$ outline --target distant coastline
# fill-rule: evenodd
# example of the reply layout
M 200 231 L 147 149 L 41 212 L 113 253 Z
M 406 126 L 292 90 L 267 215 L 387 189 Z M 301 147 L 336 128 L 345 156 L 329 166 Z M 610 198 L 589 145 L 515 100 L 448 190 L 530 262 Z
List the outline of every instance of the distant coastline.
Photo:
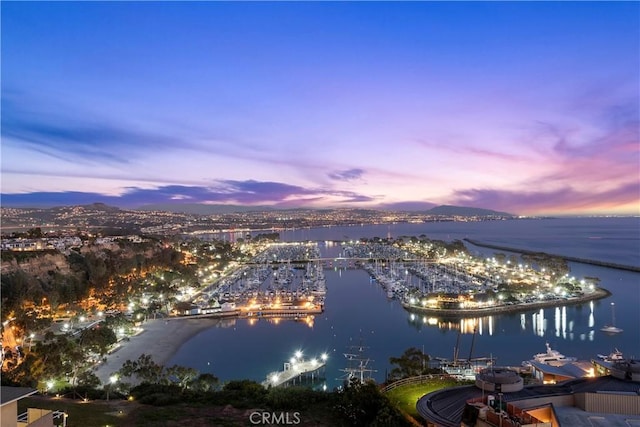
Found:
M 481 242 L 473 239 L 465 238 L 463 240 L 476 246 L 519 253 L 528 254 L 535 254 L 544 253 L 553 256 L 562 258 L 568 261 L 599 266 L 616 269 L 636 272 L 640 272 L 640 266 L 633 266 L 596 260 L 575 257 L 555 254 L 551 254 L 541 251 L 535 251 L 524 249 Z
M 611 296 L 611 292 L 603 288 L 596 288 L 593 292 L 577 297 L 552 300 L 546 300 L 529 303 L 524 303 L 509 305 L 502 305 L 484 308 L 466 309 L 452 309 L 430 308 L 414 305 L 403 302 L 402 304 L 405 309 L 412 313 L 434 315 L 449 318 L 459 318 L 491 315 L 496 314 L 521 312 L 539 308 L 571 305 L 575 305 L 594 300 L 602 299 Z

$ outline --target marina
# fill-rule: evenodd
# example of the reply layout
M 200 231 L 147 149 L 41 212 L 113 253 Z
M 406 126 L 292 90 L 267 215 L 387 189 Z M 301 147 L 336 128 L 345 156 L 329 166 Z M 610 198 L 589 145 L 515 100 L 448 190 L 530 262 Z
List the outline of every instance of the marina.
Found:
M 390 369 L 388 357 L 401 355 L 407 348 L 425 346 L 425 352 L 435 356 L 450 355 L 460 333 L 468 339 L 476 329 L 477 337 L 472 357 L 493 355 L 504 366 L 517 366 L 545 348 L 545 341 L 555 350 L 571 349 L 571 355 L 586 361 L 603 352 L 617 347 L 630 356 L 640 355 L 637 332 L 628 334 L 637 323 L 637 307 L 639 303 L 637 273 L 591 265 L 571 264 L 571 274 L 577 277 L 599 277 L 601 285 L 612 293 L 607 299 L 566 305 L 564 301 L 557 301 L 558 306 L 529 308 L 517 313 L 494 312 L 466 317 L 450 318 L 437 313 L 406 312 L 397 296 L 389 300 L 386 290 L 364 270 L 353 269 L 358 263 L 356 257 L 368 259 L 369 253 L 344 251 L 355 244 L 343 245 L 333 242 L 348 236 L 378 236 L 387 234 L 389 227 L 357 226 L 283 231 L 281 238 L 286 241 L 303 237 L 316 239 L 323 265 L 327 291 L 324 297 L 324 312 L 314 315 L 313 324 L 276 318 L 243 318 L 213 319 L 213 326 L 187 341 L 169 362 L 194 367 L 203 372 L 211 372 L 222 379 L 249 378 L 262 382 L 267 372 L 288 359 L 287 352 L 300 348 L 307 354 L 330 354 L 326 367 L 326 385 L 331 388 L 341 384 L 339 377 L 343 374 L 345 346 L 352 345 L 351 337 L 363 336 L 369 349 L 371 376 L 381 383 Z M 625 238 L 636 230 L 623 227 L 619 238 L 612 234 L 609 224 L 618 220 L 590 219 L 520 221 L 508 222 L 409 224 L 390 226 L 392 235 L 428 233 L 430 237 L 447 239 L 468 236 L 484 241 L 509 233 L 504 239 L 515 239 L 533 249 L 551 245 L 558 251 L 584 257 L 594 257 L 593 253 L 588 254 L 579 239 L 572 239 L 566 230 L 575 230 L 592 235 L 608 233 L 610 239 L 594 240 L 589 243 L 603 246 L 597 253 L 600 259 L 630 263 L 631 259 L 613 258 L 633 250 L 634 242 Z M 600 328 L 611 321 L 611 302 L 615 302 L 616 326 L 625 329 L 625 333 L 612 335 L 601 332 Z M 493 257 L 493 253 L 469 246 L 472 254 L 485 259 Z M 306 267 L 302 262 L 295 270 L 303 278 Z M 422 287 L 416 276 L 410 274 L 413 287 Z M 379 266 L 389 258 L 380 251 Z M 241 361 L 230 354 L 243 354 Z M 224 350 L 214 343 L 225 342 Z M 462 359 L 468 358 L 467 348 Z M 632 219 L 622 219 L 624 225 Z
M 215 281 L 198 293 L 175 314 L 181 316 L 258 318 L 262 317 L 285 318 L 301 318 L 323 313 L 324 307 L 324 298 L 326 294 L 326 281 L 324 275 L 324 265 L 318 260 L 319 256 L 318 245 L 313 243 L 270 244 L 250 262 L 237 266 L 234 271 Z
M 535 269 L 526 264 L 519 263 L 515 257 L 500 260 L 495 257 L 479 257 L 468 254 L 464 248 L 447 255 L 447 249 L 430 243 L 418 244 L 408 244 L 402 249 L 388 245 L 365 243 L 350 243 L 343 252 L 357 256 L 370 256 L 368 262 L 361 262 L 362 266 L 383 289 L 389 299 L 398 299 L 406 310 L 417 313 L 454 317 L 483 315 L 488 313 L 525 311 L 540 307 L 555 306 L 563 304 L 577 304 L 604 298 L 610 295 L 609 291 L 598 286 L 594 278 L 579 279 L 566 273 L 562 276 L 544 268 Z

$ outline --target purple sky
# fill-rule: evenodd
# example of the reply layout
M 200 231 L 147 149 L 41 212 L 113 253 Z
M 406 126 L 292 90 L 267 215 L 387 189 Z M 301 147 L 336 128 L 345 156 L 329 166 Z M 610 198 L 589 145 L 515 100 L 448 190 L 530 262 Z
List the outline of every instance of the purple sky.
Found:
M 102 202 L 129 208 L 151 203 L 198 203 L 330 207 L 380 207 L 455 204 L 526 214 L 640 214 L 639 98 L 640 88 L 640 4 L 636 2 L 365 2 L 331 3 L 263 2 L 2 2 L 2 165 L 2 206 L 31 206 Z

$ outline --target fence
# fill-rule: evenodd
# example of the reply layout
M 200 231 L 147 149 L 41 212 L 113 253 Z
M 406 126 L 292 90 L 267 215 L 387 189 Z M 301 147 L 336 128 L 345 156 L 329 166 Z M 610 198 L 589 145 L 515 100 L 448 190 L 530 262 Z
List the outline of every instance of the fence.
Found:
M 426 374 L 428 375 L 423 375 L 406 378 L 398 380 L 382 388 L 382 393 L 385 393 L 398 387 L 406 385 L 415 384 L 421 384 L 426 382 L 429 380 L 438 379 L 453 378 L 447 375 L 437 374 Z

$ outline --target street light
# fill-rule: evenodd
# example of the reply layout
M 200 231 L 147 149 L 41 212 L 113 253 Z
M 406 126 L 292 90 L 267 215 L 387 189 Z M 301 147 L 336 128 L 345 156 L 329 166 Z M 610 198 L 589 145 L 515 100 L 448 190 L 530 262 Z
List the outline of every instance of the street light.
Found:
M 35 334 L 34 333 L 30 333 L 28 337 L 29 339 L 29 344 L 28 351 L 31 352 L 32 342 L 35 336 Z
M 110 382 L 109 383 L 107 389 L 107 399 L 105 400 L 109 401 L 109 395 L 111 387 L 117 382 L 118 378 L 118 376 L 116 375 L 112 375 L 109 379 Z
M 278 382 L 279 376 L 277 373 L 273 373 L 271 377 L 271 381 L 274 385 Z

